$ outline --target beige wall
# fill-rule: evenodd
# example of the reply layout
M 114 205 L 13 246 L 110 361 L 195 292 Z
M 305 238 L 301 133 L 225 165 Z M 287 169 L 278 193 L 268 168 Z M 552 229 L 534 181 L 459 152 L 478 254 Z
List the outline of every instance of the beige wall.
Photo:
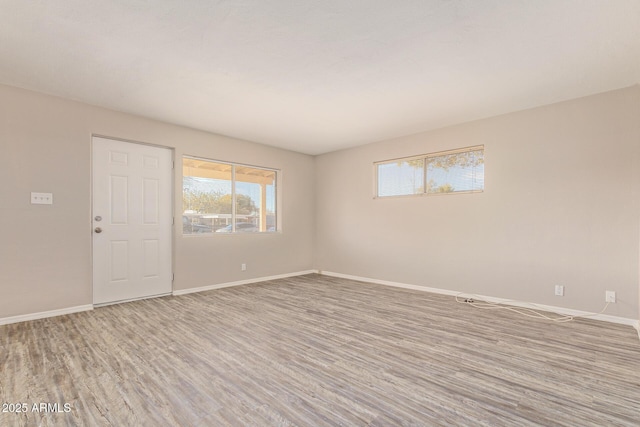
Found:
M 180 221 L 175 228 L 174 253 L 177 290 L 313 269 L 545 304 L 595 312 L 602 308 L 605 290 L 616 290 L 619 302 L 608 309 L 607 314 L 639 319 L 640 291 L 640 86 L 397 139 L 313 157 L 137 117 L 0 85 L 0 318 L 91 304 L 90 140 L 96 134 L 173 147 L 178 161 L 183 154 L 279 168 L 283 175 L 282 207 L 283 233 L 262 235 L 182 236 Z M 485 144 L 486 190 L 481 194 L 429 197 L 373 199 L 373 161 L 478 144 Z M 54 206 L 30 205 L 30 191 L 54 192 Z M 566 297 L 553 296 L 554 284 L 566 286 Z M 175 196 L 177 218 L 180 213 L 181 196 L 178 190 Z M 175 179 L 176 190 L 182 186 L 178 168 Z M 248 263 L 248 271 L 240 272 L 240 263 Z
M 177 162 L 175 189 L 181 189 L 180 157 L 185 154 L 282 169 L 282 216 L 284 224 L 282 233 L 258 235 L 181 236 L 181 220 L 176 223 L 174 252 L 176 280 L 173 287 L 177 290 L 312 269 L 315 219 L 314 194 L 314 157 L 132 116 L 7 86 L 0 87 L 0 318 L 60 309 L 92 303 L 91 266 L 91 236 L 90 153 L 91 135 L 96 134 L 160 145 L 174 148 Z M 31 191 L 54 193 L 54 206 L 30 205 Z M 176 190 L 176 218 L 180 218 L 181 194 Z M 241 262 L 249 265 L 246 272 L 239 271 Z
M 640 134 L 640 86 L 630 88 L 351 149 L 316 157 L 317 249 L 315 267 L 325 271 L 563 307 L 577 310 L 598 311 L 604 306 L 605 289 L 617 291 L 618 303 L 609 307 L 606 314 L 634 319 L 639 316 Z M 479 194 L 373 199 L 373 162 L 478 144 L 485 144 L 485 192 Z M 565 285 L 565 297 L 554 297 L 555 284 Z

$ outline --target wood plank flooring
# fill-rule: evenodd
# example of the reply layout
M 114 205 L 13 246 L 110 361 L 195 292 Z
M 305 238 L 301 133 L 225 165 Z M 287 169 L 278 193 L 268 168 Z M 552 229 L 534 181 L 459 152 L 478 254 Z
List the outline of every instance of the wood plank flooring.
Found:
M 442 426 L 640 426 L 640 342 L 634 328 L 590 320 L 559 324 L 527 318 L 505 311 L 485 311 L 454 302 L 451 297 L 321 276 L 310 275 L 175 297 L 167 297 L 104 307 L 92 311 L 0 327 L 0 404 L 26 403 L 27 413 L 0 412 L 0 426 L 42 425 L 141 426 Z M 32 411 L 34 403 L 58 404 L 42 411 Z

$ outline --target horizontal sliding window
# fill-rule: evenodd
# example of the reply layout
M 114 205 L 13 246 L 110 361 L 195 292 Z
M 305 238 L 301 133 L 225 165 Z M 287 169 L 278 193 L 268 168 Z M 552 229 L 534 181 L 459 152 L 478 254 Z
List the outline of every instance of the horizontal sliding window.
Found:
M 381 197 L 415 195 L 480 192 L 484 190 L 484 146 L 477 146 L 462 149 L 379 162 L 375 162 L 376 182 L 376 196 Z
M 276 192 L 277 170 L 187 157 L 183 157 L 183 212 L 182 221 L 184 234 L 209 233 L 239 233 L 276 231 Z

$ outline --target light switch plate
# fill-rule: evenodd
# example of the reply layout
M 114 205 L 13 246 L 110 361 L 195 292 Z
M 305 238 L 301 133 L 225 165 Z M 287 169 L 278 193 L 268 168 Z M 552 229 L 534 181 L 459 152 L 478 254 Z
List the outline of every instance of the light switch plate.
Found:
M 43 193 L 31 192 L 31 204 L 49 204 L 49 205 L 53 204 L 53 194 L 51 193 Z

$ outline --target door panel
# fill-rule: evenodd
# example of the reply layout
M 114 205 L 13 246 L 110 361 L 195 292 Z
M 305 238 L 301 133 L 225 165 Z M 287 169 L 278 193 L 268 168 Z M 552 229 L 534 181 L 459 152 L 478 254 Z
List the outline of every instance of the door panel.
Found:
M 171 293 L 171 285 L 172 171 L 172 160 L 171 151 L 167 149 L 95 137 L 93 137 L 93 273 L 94 305 Z

